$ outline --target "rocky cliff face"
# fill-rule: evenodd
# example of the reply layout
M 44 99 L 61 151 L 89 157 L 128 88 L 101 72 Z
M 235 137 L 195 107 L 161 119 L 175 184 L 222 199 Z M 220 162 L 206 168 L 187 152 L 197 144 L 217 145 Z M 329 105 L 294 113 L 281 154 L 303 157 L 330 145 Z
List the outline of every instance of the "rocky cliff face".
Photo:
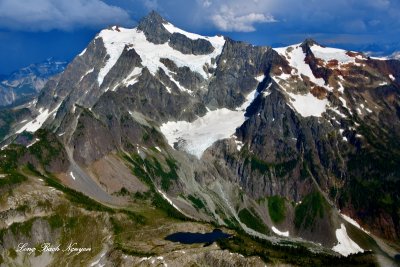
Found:
M 123 190 L 123 183 L 115 178 L 97 177 L 92 169 L 110 155 L 132 168 L 134 176 L 150 188 L 164 197 L 186 216 L 244 230 L 248 234 L 273 242 L 285 242 L 286 237 L 297 242 L 299 237 L 318 243 L 343 255 L 371 249 L 378 251 L 361 227 L 385 239 L 398 242 L 400 236 L 399 219 L 400 154 L 400 115 L 399 96 L 400 62 L 395 60 L 372 59 L 359 53 L 324 47 L 312 40 L 284 48 L 259 47 L 217 36 L 205 37 L 178 29 L 153 12 L 134 29 L 114 27 L 101 31 L 85 50 L 72 61 L 61 75 L 50 80 L 36 101 L 25 107 L 31 112 L 22 116 L 14 126 L 14 133 L 33 132 L 42 127 L 52 131 L 64 148 L 61 156 L 69 161 L 55 164 L 63 182 L 97 200 L 114 204 L 115 199 L 107 195 Z M 3 144 L 13 142 L 15 137 L 11 133 Z

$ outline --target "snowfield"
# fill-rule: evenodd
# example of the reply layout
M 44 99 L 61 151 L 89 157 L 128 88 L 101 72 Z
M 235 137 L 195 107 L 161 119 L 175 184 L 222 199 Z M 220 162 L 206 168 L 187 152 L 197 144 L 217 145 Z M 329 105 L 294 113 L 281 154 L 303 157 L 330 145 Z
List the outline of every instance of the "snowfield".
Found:
M 192 122 L 182 121 L 170 121 L 162 125 L 160 129 L 168 141 L 169 144 L 172 148 L 176 142 L 177 144 L 177 148 L 181 149 L 195 156 L 200 159 L 204 151 L 214 143 L 215 141 L 228 138 L 235 133 L 236 128 L 242 125 L 245 121 L 245 110 L 251 103 L 258 93 L 255 90 L 248 95 L 244 104 L 235 110 L 230 110 L 225 108 L 209 111 L 205 116 L 201 117 Z
M 321 100 L 315 97 L 310 93 L 305 94 L 307 95 L 302 95 L 290 93 L 287 94 L 290 96 L 290 103 L 299 114 L 304 117 L 314 116 L 317 117 L 321 117 L 322 115 L 326 110 L 328 103 L 329 103 L 327 99 L 325 99 Z
M 102 30 L 96 38 L 102 38 L 109 57 L 104 67 L 99 71 L 98 80 L 99 87 L 103 82 L 104 78 L 115 64 L 122 53 L 127 44 L 128 49 L 134 49 L 141 58 L 143 66 L 148 68 L 152 74 L 156 74 L 159 68 L 163 69 L 169 75 L 169 70 L 160 61 L 161 58 L 169 58 L 179 67 L 188 66 L 192 71 L 200 73 L 204 78 L 208 78 L 209 74 L 202 68 L 206 64 L 212 66 L 211 60 L 221 54 L 225 41 L 224 37 L 220 36 L 210 37 L 206 37 L 182 31 L 169 23 L 163 24 L 170 33 L 177 32 L 181 33 L 192 39 L 204 39 L 209 41 L 215 49 L 213 52 L 207 55 L 200 55 L 184 54 L 172 48 L 166 43 L 157 45 L 147 41 L 144 33 L 135 28 L 131 29 L 112 27 L 114 28 Z
M 336 60 L 341 64 L 351 63 L 355 63 L 355 58 L 363 59 L 362 58 L 361 56 L 352 57 L 346 54 L 348 52 L 345 50 L 335 48 L 323 47 L 318 45 L 314 45 L 310 47 L 312 52 L 313 52 L 314 56 L 321 59 L 325 61 Z
M 338 244 L 331 249 L 339 253 L 344 256 L 348 256 L 348 255 L 357 253 L 365 251 L 360 247 L 353 240 L 352 241 L 348 235 L 345 227 L 344 224 L 341 224 L 341 228 L 337 229 L 336 232 L 336 237 L 338 241 Z

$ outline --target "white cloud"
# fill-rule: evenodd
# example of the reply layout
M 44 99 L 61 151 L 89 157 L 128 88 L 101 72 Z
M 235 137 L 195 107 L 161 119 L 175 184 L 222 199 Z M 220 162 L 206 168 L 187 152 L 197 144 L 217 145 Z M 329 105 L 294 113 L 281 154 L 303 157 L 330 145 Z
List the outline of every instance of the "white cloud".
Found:
M 146 8 L 150 10 L 154 10 L 159 9 L 159 7 L 158 0 L 144 0 L 143 3 Z
M 115 6 L 109 5 L 99 0 L 71 0 L 67 1 L 61 0 L 0 0 L 0 28 L 6 29 L 28 31 L 48 31 L 56 29 L 61 30 L 71 30 L 84 27 L 95 28 L 118 24 L 126 25 L 132 22 L 127 12 L 120 8 Z
M 266 23 L 277 22 L 272 15 L 266 15 L 262 13 L 252 12 L 244 14 L 237 14 L 236 10 L 226 6 L 222 6 L 219 13 L 215 14 L 211 16 L 212 21 L 216 27 L 220 30 L 225 31 L 250 32 L 255 31 L 254 23 Z
M 365 3 L 365 4 L 370 6 L 374 8 L 383 9 L 385 9 L 389 7 L 391 3 L 389 0 L 367 0 Z
M 203 6 L 206 7 L 210 7 L 212 3 L 210 0 L 203 0 Z

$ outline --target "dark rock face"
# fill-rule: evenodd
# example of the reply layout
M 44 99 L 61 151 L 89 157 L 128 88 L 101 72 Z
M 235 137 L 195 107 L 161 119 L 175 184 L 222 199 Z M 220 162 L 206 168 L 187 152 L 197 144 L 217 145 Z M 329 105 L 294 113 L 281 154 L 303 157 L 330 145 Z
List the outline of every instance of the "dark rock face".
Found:
M 121 89 L 117 94 L 123 96 L 123 100 L 129 108 L 139 111 L 154 121 L 167 121 L 175 118 L 179 120 L 184 119 L 192 120 L 197 115 L 204 114 L 206 110 L 204 104 L 197 99 L 191 97 L 188 93 L 180 92 L 178 88 L 173 89 L 179 92 L 179 94 L 175 95 L 168 93 L 164 84 L 157 79 L 145 68 L 137 83 L 127 88 Z M 146 91 L 142 89 L 146 87 Z
M 205 82 L 205 79 L 198 73 L 191 71 L 189 67 L 180 67 L 178 68 L 175 63 L 171 60 L 167 58 L 163 58 L 160 60 L 173 74 L 173 78 L 177 81 L 184 87 L 192 91 L 195 91 L 200 88 L 201 84 Z M 169 80 L 164 82 L 170 83 L 171 81 L 167 78 Z
M 175 76 L 175 79 L 184 87 L 192 91 L 196 91 L 201 85 L 204 81 L 204 78 L 198 73 L 191 71 L 189 67 L 180 67 L 177 72 Z
M 153 11 L 148 16 L 141 20 L 137 28 L 139 30 L 143 31 L 145 35 L 147 40 L 155 44 L 163 44 L 167 42 L 172 48 L 185 54 L 203 55 L 212 53 L 214 49 L 210 42 L 204 39 L 199 39 L 193 40 L 180 33 L 175 33 L 171 34 L 163 25 L 163 23 L 168 23 L 160 15 Z
M 204 39 L 198 39 L 194 40 L 190 39 L 184 35 L 179 33 L 173 33 L 170 38 L 170 40 L 169 45 L 176 50 L 177 50 L 185 54 L 203 55 L 212 53 L 214 51 L 214 47 L 212 46 L 210 42 Z
M 37 107 L 45 106 L 49 103 L 54 103 L 58 100 L 53 96 L 56 96 L 62 99 L 68 98 L 65 104 L 65 109 L 59 110 L 60 116 L 63 116 L 72 106 L 75 103 L 80 99 L 79 104 L 86 105 L 92 105 L 98 98 L 101 93 L 97 80 L 98 73 L 103 66 L 108 58 L 107 52 L 104 46 L 102 39 L 98 38 L 92 41 L 88 46 L 84 54 L 75 58 L 68 66 L 61 77 L 58 80 L 46 85 L 46 90 L 42 91 L 38 98 Z
M 205 99 L 206 104 L 213 107 L 227 107 L 233 109 L 243 103 L 246 95 L 257 88 L 258 83 L 255 77 L 269 72 L 269 70 L 276 57 L 280 58 L 278 54 L 270 48 L 262 47 L 256 47 L 246 43 L 233 41 L 228 39 L 225 45 L 222 53 L 217 60 L 217 68 L 214 75 L 211 79 Z
M 25 165 L 29 163 L 33 165 L 37 169 L 44 167 L 45 171 L 53 173 L 57 173 L 66 172 L 70 164 L 68 158 L 66 151 L 63 145 L 57 138 L 54 134 L 49 132 L 46 130 L 40 130 L 35 133 L 31 140 L 28 142 L 30 143 L 34 142 L 30 149 L 23 155 L 19 161 L 19 165 Z
M 332 69 L 324 68 L 318 66 L 317 60 L 309 47 L 316 43 L 309 40 L 308 42 L 304 42 L 301 47 L 302 47 L 303 51 L 306 55 L 305 61 L 310 67 L 315 77 L 324 79 L 326 85 L 328 82 L 329 78 L 333 73 Z
M 142 31 L 143 31 L 148 41 L 149 41 L 155 44 L 161 44 L 166 43 L 169 39 L 171 35 L 164 27 L 162 24 L 167 22 L 160 15 L 153 11 L 150 14 L 141 20 L 137 28 Z
M 135 67 L 141 67 L 141 59 L 140 57 L 133 48 L 131 49 L 126 45 L 120 57 L 115 64 L 107 74 L 105 77 L 103 82 L 101 86 L 103 88 L 112 88 L 118 86 L 118 82 L 120 82 L 122 78 L 126 77 L 133 71 Z
M 118 146 L 114 143 L 112 134 L 106 126 L 100 121 L 95 119 L 91 113 L 84 109 L 80 115 L 76 130 L 72 139 L 72 145 L 74 149 L 74 158 L 79 162 L 84 164 L 88 164 L 98 159 L 114 150 Z

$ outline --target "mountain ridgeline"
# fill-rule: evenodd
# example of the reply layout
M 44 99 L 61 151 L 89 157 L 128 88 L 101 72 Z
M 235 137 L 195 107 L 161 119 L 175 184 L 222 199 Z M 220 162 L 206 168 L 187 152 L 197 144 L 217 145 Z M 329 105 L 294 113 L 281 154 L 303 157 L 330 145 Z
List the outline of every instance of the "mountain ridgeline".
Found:
M 2 153 L 8 157 L 13 154 L 18 166 L 2 165 L 0 172 L 27 175 L 27 170 L 17 167 L 28 165 L 30 176 L 41 175 L 102 205 L 125 208 L 137 205 L 151 205 L 162 210 L 177 220 L 190 220 L 184 224 L 189 225 L 195 221 L 227 227 L 241 236 L 219 243 L 219 247 L 244 255 L 243 259 L 216 253 L 204 258 L 204 264 L 221 264 L 223 257 L 229 264 L 258 266 L 254 256 L 261 256 L 262 262 L 282 262 L 295 265 L 332 264 L 340 258 L 342 266 L 362 265 L 356 255 L 370 259 L 370 264 L 395 264 L 395 256 L 399 253 L 400 227 L 400 78 L 400 61 L 368 57 L 361 53 L 325 47 L 309 39 L 300 44 L 279 48 L 256 46 L 221 36 L 207 37 L 182 31 L 152 11 L 133 30 L 115 26 L 102 30 L 62 73 L 51 78 L 34 101 L 7 111 L 8 121 L 1 121 Z M 279 252 L 248 251 L 234 242 L 248 242 L 266 249 L 265 243 L 285 246 L 285 242 L 292 242 L 293 250 L 284 253 L 309 255 L 295 250 L 298 245 L 317 255 L 324 255 L 326 262 L 315 256 L 291 262 L 279 257 Z M 129 254 L 133 263 L 135 257 L 161 255 L 168 260 L 172 252 L 159 251 L 127 253 L 134 246 L 117 234 L 110 245 L 102 249 L 111 252 L 101 259 L 111 263 L 117 255 Z M 116 234 L 118 218 L 125 215 L 109 215 Z

